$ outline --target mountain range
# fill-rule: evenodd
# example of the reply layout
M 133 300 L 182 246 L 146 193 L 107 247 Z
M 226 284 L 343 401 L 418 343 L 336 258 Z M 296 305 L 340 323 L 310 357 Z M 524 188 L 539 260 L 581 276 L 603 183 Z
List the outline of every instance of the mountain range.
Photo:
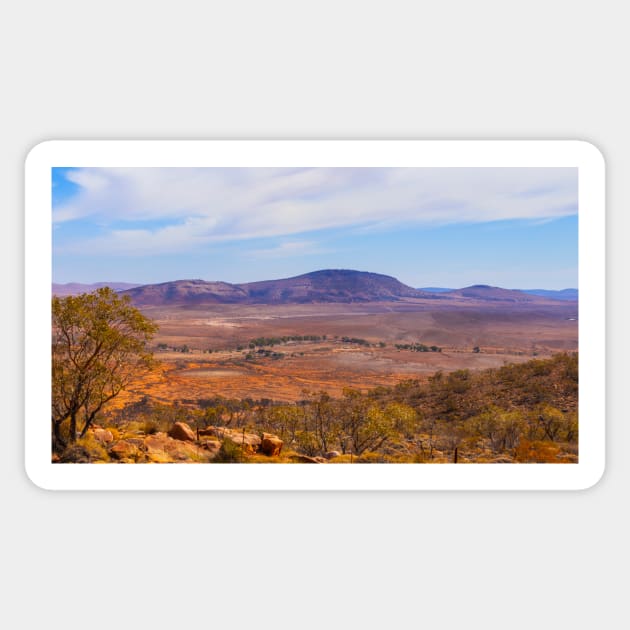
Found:
M 139 306 L 159 305 L 232 304 L 346 303 L 404 301 L 412 299 L 425 299 L 445 301 L 457 299 L 470 299 L 488 302 L 550 304 L 557 300 L 577 299 L 577 289 L 567 289 L 562 291 L 532 290 L 525 291 L 505 289 L 486 285 L 475 285 L 460 289 L 444 289 L 435 287 L 419 289 L 408 286 L 391 276 L 375 273 L 341 269 L 326 269 L 282 279 L 236 284 L 219 281 L 191 280 L 180 280 L 155 284 L 135 285 L 128 283 L 99 283 L 92 285 L 73 283 L 62 285 L 53 284 L 53 295 L 69 295 L 94 290 L 102 286 L 108 286 L 122 294 L 130 297 L 133 303 Z
M 548 298 L 556 300 L 571 301 L 577 301 L 579 293 L 577 288 L 568 288 L 567 289 L 557 290 L 535 289 L 518 289 L 517 291 L 531 295 Z M 472 289 L 475 287 L 469 287 L 466 289 L 456 289 L 440 287 L 423 287 L 418 290 L 427 292 L 442 293 L 450 293 L 456 291 L 462 291 Z M 485 285 L 476 285 L 478 287 Z
M 64 296 L 75 295 L 86 292 L 90 292 L 100 288 L 108 286 L 115 291 L 121 291 L 139 286 L 138 284 L 122 282 L 101 282 L 89 284 L 72 282 L 63 284 L 53 283 L 52 288 L 52 294 L 59 296 Z

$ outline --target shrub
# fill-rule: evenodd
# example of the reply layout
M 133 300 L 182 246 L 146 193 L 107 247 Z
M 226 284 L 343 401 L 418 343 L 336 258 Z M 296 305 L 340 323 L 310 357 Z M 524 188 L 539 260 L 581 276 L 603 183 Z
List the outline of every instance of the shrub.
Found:
M 142 430 L 145 435 L 153 435 L 159 431 L 158 423 L 153 420 L 146 420 L 143 424 Z
M 546 441 L 530 441 L 522 438 L 514 451 L 514 457 L 517 462 L 524 463 L 558 463 L 558 457 L 560 450 L 554 443 Z
M 97 461 L 109 461 L 109 455 L 104 445 L 96 439 L 92 433 L 88 432 L 83 438 L 78 439 L 64 450 L 60 457 L 60 462 L 65 463 L 91 463 Z
M 390 460 L 384 454 L 370 451 L 367 451 L 356 457 L 355 462 L 358 463 L 368 463 L 366 464 L 375 463 L 386 463 Z
M 295 438 L 297 450 L 304 454 L 311 457 L 317 455 L 321 450 L 320 444 L 313 432 L 309 431 L 301 431 L 296 434 Z
M 231 439 L 226 437 L 223 442 L 213 461 L 217 463 L 240 463 L 244 462 L 246 458 L 242 448 L 235 442 Z

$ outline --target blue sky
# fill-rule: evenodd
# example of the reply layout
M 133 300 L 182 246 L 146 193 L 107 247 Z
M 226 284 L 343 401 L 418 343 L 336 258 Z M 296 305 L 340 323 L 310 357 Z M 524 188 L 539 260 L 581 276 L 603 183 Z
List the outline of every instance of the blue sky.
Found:
M 577 286 L 578 246 L 577 169 L 559 168 L 54 168 L 52 174 L 53 212 L 53 278 L 55 282 L 83 282 L 120 281 L 150 283 L 189 278 L 241 282 L 287 277 L 325 268 L 355 269 L 392 275 L 411 286 L 442 286 L 458 288 L 474 284 L 489 284 L 502 287 L 559 289 Z

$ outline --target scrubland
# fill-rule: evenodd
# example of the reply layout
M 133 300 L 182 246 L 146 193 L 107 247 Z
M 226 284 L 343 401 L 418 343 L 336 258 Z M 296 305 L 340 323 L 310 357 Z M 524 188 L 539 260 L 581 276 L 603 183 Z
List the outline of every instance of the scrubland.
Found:
M 571 463 L 578 462 L 578 398 L 577 305 L 559 303 L 554 307 L 459 306 L 440 309 L 419 304 L 262 305 L 217 305 L 213 307 L 145 307 L 142 312 L 159 326 L 153 345 L 155 367 L 104 407 L 95 424 L 67 453 L 54 456 L 58 461 L 145 463 Z
M 270 400 L 238 399 L 210 396 L 183 404 L 158 402 L 148 397 L 107 412 L 101 426 L 77 443 L 79 461 L 168 462 L 172 461 L 205 462 L 419 463 L 573 463 L 578 461 L 578 355 L 562 353 L 547 359 L 536 359 L 481 371 L 459 370 L 450 373 L 436 372 L 424 382 L 414 379 L 401 381 L 393 387 L 377 387 L 363 392 L 347 387 L 338 398 L 320 390 L 292 403 L 282 403 Z M 272 456 L 261 453 L 261 439 L 265 434 L 281 440 L 281 450 Z M 176 424 L 189 426 L 192 436 L 184 441 L 167 437 Z M 111 433 L 111 440 L 99 442 L 98 431 Z M 122 443 L 132 446 L 112 453 L 111 448 Z M 163 439 L 151 445 L 150 435 Z

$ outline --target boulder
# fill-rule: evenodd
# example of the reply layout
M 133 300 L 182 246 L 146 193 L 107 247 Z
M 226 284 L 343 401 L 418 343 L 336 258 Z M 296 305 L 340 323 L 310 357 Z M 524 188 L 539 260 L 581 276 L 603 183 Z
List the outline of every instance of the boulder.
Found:
M 214 455 L 220 450 L 221 446 L 221 442 L 214 440 L 201 440 L 201 447 L 208 451 Z
M 136 446 L 141 450 L 144 450 L 144 439 L 142 438 L 138 438 L 128 437 L 124 439 L 126 440 L 125 441 Z
M 172 438 L 170 438 L 163 432 L 158 432 L 158 433 L 148 436 L 144 438 L 144 444 L 147 452 L 150 453 L 158 451 L 164 451 L 168 442 Z
M 188 441 L 177 440 L 168 436 L 162 432 L 144 438 L 144 444 L 149 461 L 154 462 L 188 462 L 201 463 L 206 462 L 213 458 L 216 453 L 216 451 L 199 446 Z
M 297 454 L 291 456 L 291 460 L 301 463 L 311 463 L 315 464 L 327 462 L 324 458 L 318 457 L 312 457 L 304 455 Z
M 215 435 L 222 439 L 228 438 L 238 445 L 242 447 L 243 451 L 253 453 L 259 450 L 262 441 L 260 435 L 249 433 L 236 429 L 230 429 L 223 427 L 215 427 Z
M 184 441 L 190 441 L 194 442 L 196 438 L 195 434 L 188 424 L 181 422 L 175 422 L 171 428 L 168 433 L 168 436 L 174 439 Z
M 280 455 L 283 445 L 283 441 L 278 437 L 272 434 L 263 433 L 261 440 L 260 449 L 261 452 L 266 455 L 272 457 Z
M 102 443 L 106 443 L 107 444 L 113 442 L 114 438 L 112 432 L 108 430 L 101 428 L 94 428 L 93 433 L 95 439 Z
M 336 451 L 329 451 L 324 454 L 324 457 L 328 460 L 336 458 L 340 456 L 341 454 L 340 452 Z
M 136 445 L 126 440 L 118 440 L 109 450 L 110 455 L 115 459 L 120 460 L 130 460 L 135 461 L 140 454 L 140 451 Z

